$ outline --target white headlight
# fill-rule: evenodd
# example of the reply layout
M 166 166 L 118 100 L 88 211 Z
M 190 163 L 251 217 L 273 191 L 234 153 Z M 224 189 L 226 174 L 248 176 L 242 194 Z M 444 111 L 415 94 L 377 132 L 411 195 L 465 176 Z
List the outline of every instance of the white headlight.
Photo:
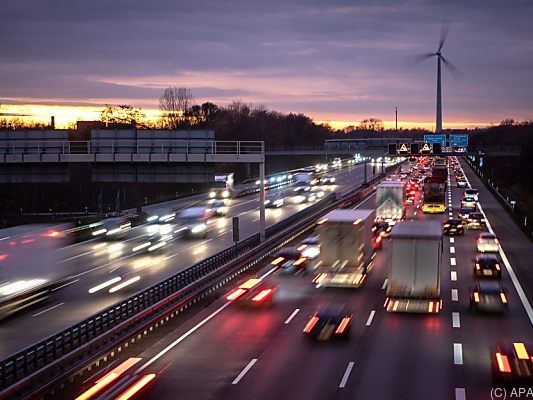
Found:
M 196 225 L 191 228 L 191 232 L 194 234 L 200 233 L 206 230 L 207 229 L 207 225 L 205 224 L 200 224 Z
M 217 194 L 213 191 L 212 190 L 209 194 L 209 195 L 210 198 L 214 198 L 216 195 Z

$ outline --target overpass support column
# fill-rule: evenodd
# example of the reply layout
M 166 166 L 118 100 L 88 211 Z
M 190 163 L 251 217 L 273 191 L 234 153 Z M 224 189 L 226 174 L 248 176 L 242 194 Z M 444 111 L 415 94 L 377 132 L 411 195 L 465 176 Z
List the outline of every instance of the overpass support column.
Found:
M 261 162 L 259 165 L 260 192 L 259 197 L 260 197 L 259 216 L 259 224 L 260 238 L 260 242 L 264 242 L 266 238 L 265 231 L 266 227 L 265 216 L 265 162 Z

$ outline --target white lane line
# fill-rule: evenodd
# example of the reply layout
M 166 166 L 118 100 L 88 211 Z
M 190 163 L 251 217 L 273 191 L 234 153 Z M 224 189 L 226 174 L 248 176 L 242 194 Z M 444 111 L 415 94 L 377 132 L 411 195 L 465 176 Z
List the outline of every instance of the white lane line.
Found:
M 386 289 L 388 283 L 388 279 L 386 278 L 384 281 L 384 282 L 381 288 L 382 290 Z
M 260 277 L 259 279 L 263 279 L 274 272 L 277 268 L 278 267 L 274 267 L 272 268 L 267 272 L 261 276 Z
M 230 232 L 228 231 L 226 231 L 221 233 L 217 236 L 220 237 Z
M 458 312 L 452 312 L 452 327 L 455 328 L 460 328 L 461 324 L 460 323 L 460 313 Z
M 453 216 L 453 212 L 450 211 L 449 214 L 450 218 L 451 217 Z
M 456 258 L 452 257 L 450 259 L 450 265 L 452 266 L 456 266 Z
M 137 374 L 156 361 L 163 356 L 178 344 L 184 340 L 193 333 L 221 312 L 232 303 L 228 301 L 220 307 L 189 330 L 174 341 L 153 357 L 143 365 L 136 371 Z
M 375 310 L 372 310 L 366 322 L 366 326 L 370 326 L 374 317 L 375 313 Z
M 417 215 L 417 211 L 414 211 L 414 215 Z
M 501 258 L 504 263 L 515 288 L 518 294 L 524 308 L 527 314 L 531 324 L 533 325 L 533 309 L 518 279 L 508 259 L 501 246 L 500 245 L 499 253 Z M 483 210 L 480 203 L 478 203 L 478 207 L 485 218 L 487 227 L 490 233 L 495 234 L 490 224 L 488 219 Z
M 449 239 L 450 244 L 453 244 L 454 243 L 454 239 L 455 238 L 451 237 Z
M 259 220 L 259 218 L 255 218 L 257 219 L 253 219 L 252 222 L 255 222 Z
M 245 375 L 253 366 L 258 360 L 259 359 L 252 359 L 240 373 L 233 381 L 232 384 L 235 385 L 239 383 L 239 382 Z
M 457 272 L 455 271 L 451 271 L 451 281 L 457 281 Z
M 94 250 L 90 250 L 90 251 L 85 252 L 69 258 L 62 260 L 61 260 L 57 262 L 58 264 L 61 263 L 67 262 L 92 253 L 94 252 Z
M 284 324 L 289 324 L 296 315 L 300 310 L 298 307 L 297 309 L 295 309 L 291 315 L 284 321 Z
M 462 365 L 463 363 L 462 344 L 460 343 L 453 343 L 454 363 L 456 365 Z
M 343 376 L 341 381 L 339 385 L 339 388 L 344 388 L 350 375 L 354 365 L 354 362 L 352 361 L 350 362 L 349 362 Z
M 51 290 L 51 291 L 55 291 L 60 289 L 64 287 L 79 281 L 81 279 L 77 279 L 75 280 L 74 280 L 70 282 L 68 282 Z
M 455 388 L 455 400 L 466 400 L 466 395 L 465 388 Z
M 453 254 L 455 253 L 455 248 L 456 247 L 452 246 L 450 248 L 450 253 Z
M 457 302 L 458 300 L 458 290 L 456 289 L 451 289 L 451 297 L 452 301 Z
M 64 302 L 57 304 L 49 308 L 37 313 L 32 316 L 35 317 L 36 317 L 45 313 L 61 306 L 65 304 L 66 303 L 62 303 Z
M 194 248 L 202 245 L 212 240 L 213 239 L 207 239 L 192 246 L 189 248 Z

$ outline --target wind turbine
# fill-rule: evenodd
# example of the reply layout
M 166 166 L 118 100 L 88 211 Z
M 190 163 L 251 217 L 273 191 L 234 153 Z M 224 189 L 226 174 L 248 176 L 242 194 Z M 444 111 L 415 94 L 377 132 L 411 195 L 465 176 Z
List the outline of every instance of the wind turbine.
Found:
M 455 78 L 458 79 L 463 75 L 460 70 L 447 60 L 442 54 L 442 50 L 450 29 L 450 25 L 446 23 L 443 27 L 439 44 L 436 52 L 422 54 L 413 56 L 408 59 L 408 64 L 413 65 L 419 63 L 429 58 L 433 57 L 437 57 L 437 88 L 436 111 L 436 133 L 442 132 L 442 110 L 441 87 L 441 62 L 445 65 Z

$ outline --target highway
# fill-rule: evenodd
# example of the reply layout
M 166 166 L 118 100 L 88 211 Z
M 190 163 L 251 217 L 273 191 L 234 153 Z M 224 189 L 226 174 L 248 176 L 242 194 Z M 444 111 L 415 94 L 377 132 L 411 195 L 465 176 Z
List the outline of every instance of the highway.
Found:
M 491 395 L 490 351 L 499 340 L 523 341 L 531 340 L 533 318 L 526 299 L 521 299 L 516 287 L 531 287 L 528 262 L 521 254 L 530 254 L 533 246 L 528 242 L 516 247 L 511 244 L 516 233 L 508 227 L 513 222 L 467 166 L 463 163 L 469 182 L 479 190 L 480 203 L 491 225 L 503 244 L 505 268 L 501 282 L 507 291 L 509 305 L 508 312 L 502 315 L 473 314 L 469 310 L 469 288 L 473 286 L 472 261 L 477 252 L 475 242 L 478 231 L 467 231 L 464 236 L 452 237 L 444 236 L 441 294 L 444 309 L 437 315 L 414 315 L 387 313 L 384 309 L 388 241 L 375 257 L 375 266 L 363 287 L 351 290 L 317 289 L 312 285 L 310 276 L 269 276 L 265 278 L 280 284 L 272 307 L 265 309 L 243 309 L 222 297 L 157 340 L 155 344 L 130 352 L 113 361 L 115 365 L 130 356 L 142 357 L 141 363 L 134 368 L 139 375 L 155 373 L 155 379 L 138 398 L 153 399 L 396 399 L 490 399 Z M 328 303 L 345 303 L 355 315 L 350 341 L 317 343 L 307 340 L 302 333 L 304 326 L 317 307 Z M 452 210 L 440 215 L 422 214 L 420 193 L 416 198 L 415 205 L 408 207 L 407 218 L 434 219 L 443 222 L 458 209 L 464 189 L 457 188 L 452 176 L 446 203 Z M 65 392 L 66 399 L 85 390 L 104 374 L 103 370 L 97 371 L 76 388 L 75 393 Z M 357 205 L 361 208 L 374 208 L 374 196 Z M 259 275 L 267 276 L 271 267 L 266 263 Z
M 35 233 L 33 241 L 23 243 L 12 238 L 2 244 L 1 252 L 9 256 L 0 262 L 4 271 L 14 270 L 11 277 L 35 278 L 43 275 L 53 277 L 69 275 L 66 285 L 55 292 L 45 303 L 0 322 L 0 356 L 5 357 L 91 315 L 101 309 L 108 306 L 197 262 L 232 245 L 231 217 L 239 215 L 241 240 L 259 231 L 259 202 L 256 194 L 232 200 L 227 217 L 216 218 L 211 221 L 212 228 L 207 239 L 189 240 L 178 240 L 163 248 L 156 254 L 132 256 L 120 248 L 121 242 L 105 242 L 91 241 L 63 247 L 54 252 L 49 245 L 51 241 L 58 240 L 61 247 L 61 239 Z M 336 185 L 322 187 L 327 192 L 333 190 L 344 191 L 363 183 L 364 173 L 362 164 L 331 172 L 336 175 Z M 266 209 L 267 226 L 271 225 L 308 206 L 308 204 L 291 204 L 287 202 L 281 209 Z M 138 281 L 114 293 L 109 293 L 111 285 L 89 294 L 100 285 L 118 277 L 125 281 L 139 277 Z M 287 196 L 293 192 L 291 187 L 269 190 L 267 197 Z M 146 227 L 142 226 L 130 230 L 130 240 L 143 233 Z M 166 211 L 170 204 L 166 203 L 163 210 L 152 207 L 151 212 Z M 367 166 L 367 177 L 372 178 L 372 165 Z M 192 204 L 180 202 L 185 207 Z

